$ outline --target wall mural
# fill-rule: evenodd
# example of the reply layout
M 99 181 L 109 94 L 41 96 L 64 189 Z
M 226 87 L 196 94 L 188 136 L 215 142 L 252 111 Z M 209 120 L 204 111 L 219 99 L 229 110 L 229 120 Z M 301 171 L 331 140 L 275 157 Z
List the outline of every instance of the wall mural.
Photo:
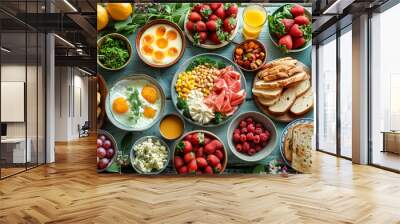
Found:
M 98 72 L 97 115 L 98 119 L 97 156 L 97 172 L 139 173 L 144 175 L 157 174 L 199 174 L 266 173 L 278 174 L 310 173 L 312 168 L 313 104 L 314 100 L 311 81 L 311 6 L 307 4 L 270 4 L 266 5 L 225 3 L 170 3 L 166 4 L 152 3 L 105 3 L 97 5 L 97 27 L 98 31 L 97 54 Z

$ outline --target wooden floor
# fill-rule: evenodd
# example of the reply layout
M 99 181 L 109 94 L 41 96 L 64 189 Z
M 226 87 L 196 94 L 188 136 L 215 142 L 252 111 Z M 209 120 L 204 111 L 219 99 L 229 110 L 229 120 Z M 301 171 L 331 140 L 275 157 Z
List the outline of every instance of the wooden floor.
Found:
M 0 181 L 0 223 L 153 223 L 308 223 L 400 223 L 400 175 L 372 167 L 353 165 L 348 161 L 320 153 L 316 154 L 315 172 L 310 175 L 296 175 L 286 178 L 279 176 L 239 176 L 210 178 L 192 177 L 136 177 L 131 175 L 97 174 L 95 170 L 95 148 L 93 139 L 86 138 L 84 141 L 67 144 L 57 144 L 56 164 L 40 167 Z

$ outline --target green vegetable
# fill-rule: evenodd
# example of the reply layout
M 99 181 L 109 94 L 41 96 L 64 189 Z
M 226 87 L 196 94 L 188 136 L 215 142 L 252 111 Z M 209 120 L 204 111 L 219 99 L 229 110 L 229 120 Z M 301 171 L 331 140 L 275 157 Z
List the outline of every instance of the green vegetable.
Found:
M 183 99 L 178 97 L 177 103 L 177 107 L 179 110 L 183 110 L 183 115 L 189 118 L 191 118 L 190 111 L 186 100 Z
M 220 69 L 225 68 L 226 66 L 224 62 L 218 60 L 212 59 L 206 56 L 200 56 L 193 60 L 186 69 L 185 71 L 190 71 L 194 69 L 196 67 L 200 65 L 208 65 L 208 66 Z
M 137 29 L 152 20 L 159 19 L 165 19 L 180 25 L 182 21 L 181 27 L 183 27 L 183 22 L 182 18 L 184 18 L 187 12 L 191 7 L 191 3 L 167 3 L 163 4 L 157 3 L 135 3 L 135 9 L 133 15 L 126 20 L 122 21 L 115 22 L 110 26 L 113 27 L 112 32 L 117 32 L 126 35 L 131 34 L 137 30 Z
M 133 141 L 133 132 L 127 132 L 125 136 L 122 139 L 121 144 L 121 148 L 120 152 L 121 151 L 126 154 L 129 154 L 134 142 Z
M 213 123 L 218 124 L 222 122 L 223 121 L 223 117 L 222 113 L 218 112 L 217 113 L 216 111 L 215 116 L 213 120 Z
M 126 46 L 125 42 L 119 39 L 115 39 L 111 37 L 106 37 L 105 41 L 103 43 L 100 47 L 98 54 L 99 59 L 100 61 L 105 67 L 113 69 L 119 68 L 124 65 L 127 61 L 129 57 L 129 53 Z
M 266 172 L 266 170 L 264 165 L 258 164 L 260 165 L 255 166 L 252 172 L 252 173 L 257 174 L 265 174 Z
M 128 119 L 134 123 L 136 123 L 138 120 L 140 116 L 140 109 L 142 104 L 139 97 L 139 92 L 137 88 L 134 88 L 133 93 L 129 93 L 128 91 L 128 100 L 130 104 L 131 113 Z
M 311 40 L 312 38 L 312 31 L 311 24 L 307 25 L 304 25 L 300 26 L 300 28 L 303 32 L 303 36 L 305 40 L 305 42 L 307 42 Z
M 185 146 L 184 142 L 182 141 L 178 143 L 176 147 L 176 150 L 179 152 L 183 152 L 183 150 Z

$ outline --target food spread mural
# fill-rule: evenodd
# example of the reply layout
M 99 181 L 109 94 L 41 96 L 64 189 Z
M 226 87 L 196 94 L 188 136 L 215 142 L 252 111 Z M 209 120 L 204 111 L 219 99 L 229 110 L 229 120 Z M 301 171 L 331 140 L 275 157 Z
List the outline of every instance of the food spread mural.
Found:
M 310 173 L 312 169 L 313 108 L 314 104 L 313 83 L 311 72 L 311 4 L 289 4 L 185 3 L 98 3 L 97 8 L 97 51 L 98 75 L 97 110 L 97 172 L 135 173 L 142 175 L 168 174 L 195 175 L 207 175 L 245 173 L 269 173 L 273 174 Z

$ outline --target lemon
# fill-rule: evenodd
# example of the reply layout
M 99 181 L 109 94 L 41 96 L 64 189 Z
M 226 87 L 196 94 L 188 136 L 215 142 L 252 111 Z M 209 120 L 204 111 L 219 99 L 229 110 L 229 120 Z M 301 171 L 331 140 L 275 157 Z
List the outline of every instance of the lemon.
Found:
M 106 9 L 113 20 L 121 21 L 124 20 L 128 19 L 128 18 L 132 13 L 133 9 L 131 3 L 107 3 Z
M 97 5 L 97 29 L 98 31 L 101 30 L 107 26 L 108 24 L 109 19 L 108 16 L 106 9 L 102 6 L 98 4 Z

